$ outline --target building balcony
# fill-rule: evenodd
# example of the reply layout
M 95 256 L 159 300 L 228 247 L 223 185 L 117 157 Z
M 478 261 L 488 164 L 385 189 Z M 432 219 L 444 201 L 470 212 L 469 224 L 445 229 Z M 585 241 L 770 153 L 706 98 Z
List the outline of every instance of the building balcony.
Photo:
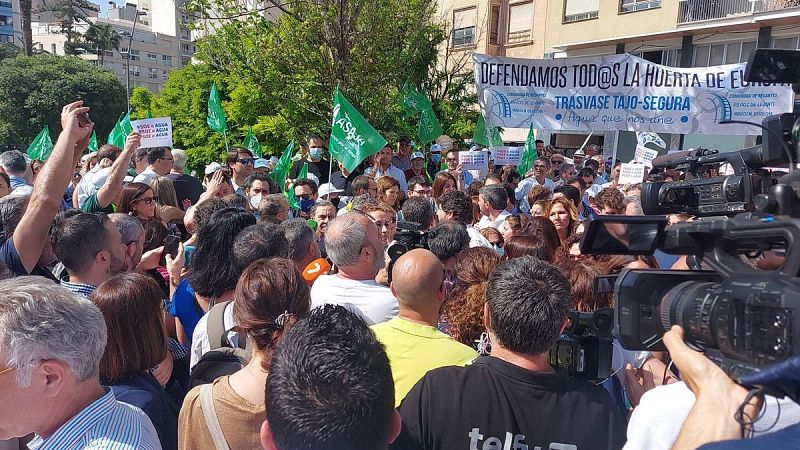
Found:
M 679 0 L 678 24 L 684 24 L 752 16 L 760 13 L 775 12 L 800 8 L 800 0 Z

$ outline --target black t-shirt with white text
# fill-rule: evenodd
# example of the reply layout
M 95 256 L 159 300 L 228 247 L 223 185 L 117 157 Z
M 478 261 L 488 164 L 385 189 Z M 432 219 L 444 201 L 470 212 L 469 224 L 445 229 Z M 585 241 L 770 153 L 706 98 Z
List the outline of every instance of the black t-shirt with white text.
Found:
M 392 450 L 418 449 L 433 450 L 559 450 L 620 449 L 625 444 L 626 420 L 604 388 L 572 378 L 563 372 L 547 373 L 530 371 L 497 358 L 489 356 L 479 358 L 471 365 L 464 367 L 445 367 L 428 372 L 412 389 L 398 408 L 404 422 L 402 432 L 392 446 Z

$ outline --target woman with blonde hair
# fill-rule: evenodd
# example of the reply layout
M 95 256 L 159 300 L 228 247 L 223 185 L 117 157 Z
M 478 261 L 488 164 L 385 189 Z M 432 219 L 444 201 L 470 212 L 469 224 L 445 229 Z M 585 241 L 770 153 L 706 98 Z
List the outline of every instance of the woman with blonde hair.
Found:
M 563 242 L 575 232 L 579 223 L 577 210 L 572 202 L 568 199 L 564 197 L 557 197 L 552 200 L 547 212 L 547 216 L 555 227 L 561 242 Z
M 173 181 L 166 177 L 162 176 L 158 176 L 151 180 L 150 185 L 157 198 L 156 212 L 157 216 L 163 220 L 165 224 L 176 223 L 174 222 L 182 223 L 185 212 L 178 207 L 177 196 L 174 186 Z

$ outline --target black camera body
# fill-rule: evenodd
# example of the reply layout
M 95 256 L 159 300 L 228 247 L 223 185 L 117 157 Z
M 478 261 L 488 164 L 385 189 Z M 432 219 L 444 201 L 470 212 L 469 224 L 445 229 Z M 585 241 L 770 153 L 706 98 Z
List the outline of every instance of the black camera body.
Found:
M 751 376 L 800 354 L 800 293 L 800 173 L 792 167 L 800 155 L 800 116 L 797 112 L 768 117 L 763 121 L 764 139 L 761 145 L 725 155 L 706 151 L 685 152 L 654 159 L 654 166 L 684 169 L 688 179 L 682 182 L 644 184 L 641 197 L 645 214 L 689 213 L 701 218 L 668 227 L 665 216 L 600 216 L 588 224 L 580 245 L 583 254 L 652 254 L 656 251 L 674 255 L 688 255 L 687 264 L 691 270 L 624 270 L 615 281 L 614 336 L 629 350 L 663 351 L 662 335 L 673 325 L 682 326 L 687 344 L 701 350 L 735 379 Z M 744 79 L 756 82 L 794 82 L 800 80 L 800 52 L 755 50 L 748 64 L 747 74 L 757 73 L 760 78 Z M 703 167 L 723 162 L 730 164 L 736 174 L 727 177 L 693 178 L 688 175 L 700 173 Z M 783 257 L 780 268 L 771 271 L 755 269 L 756 258 L 769 253 Z M 789 165 L 789 173 L 773 184 L 763 169 L 768 165 Z M 789 392 L 780 386 L 766 387 L 770 393 L 781 396 Z M 789 74 L 760 65 L 766 62 L 777 67 L 787 67 Z
M 565 370 L 572 376 L 579 379 L 592 380 L 603 379 L 612 376 L 613 338 L 612 334 L 613 322 L 613 310 L 609 308 L 602 308 L 592 313 L 571 311 L 568 325 L 550 351 L 550 362 L 554 367 Z
M 410 250 L 417 248 L 424 249 L 428 249 L 427 242 L 427 232 L 419 230 L 420 225 L 414 222 L 404 221 L 397 221 L 397 229 L 394 238 L 394 242 L 388 247 L 387 251 L 391 261 L 394 262 L 401 256 Z

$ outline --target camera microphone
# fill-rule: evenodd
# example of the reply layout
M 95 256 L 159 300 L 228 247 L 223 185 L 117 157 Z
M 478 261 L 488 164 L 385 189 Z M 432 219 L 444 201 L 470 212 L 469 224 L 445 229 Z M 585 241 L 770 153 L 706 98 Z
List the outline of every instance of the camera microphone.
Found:
M 302 276 L 310 287 L 319 276 L 328 273 L 332 267 L 328 260 L 324 258 L 320 258 L 315 260 L 308 264 L 302 272 Z

